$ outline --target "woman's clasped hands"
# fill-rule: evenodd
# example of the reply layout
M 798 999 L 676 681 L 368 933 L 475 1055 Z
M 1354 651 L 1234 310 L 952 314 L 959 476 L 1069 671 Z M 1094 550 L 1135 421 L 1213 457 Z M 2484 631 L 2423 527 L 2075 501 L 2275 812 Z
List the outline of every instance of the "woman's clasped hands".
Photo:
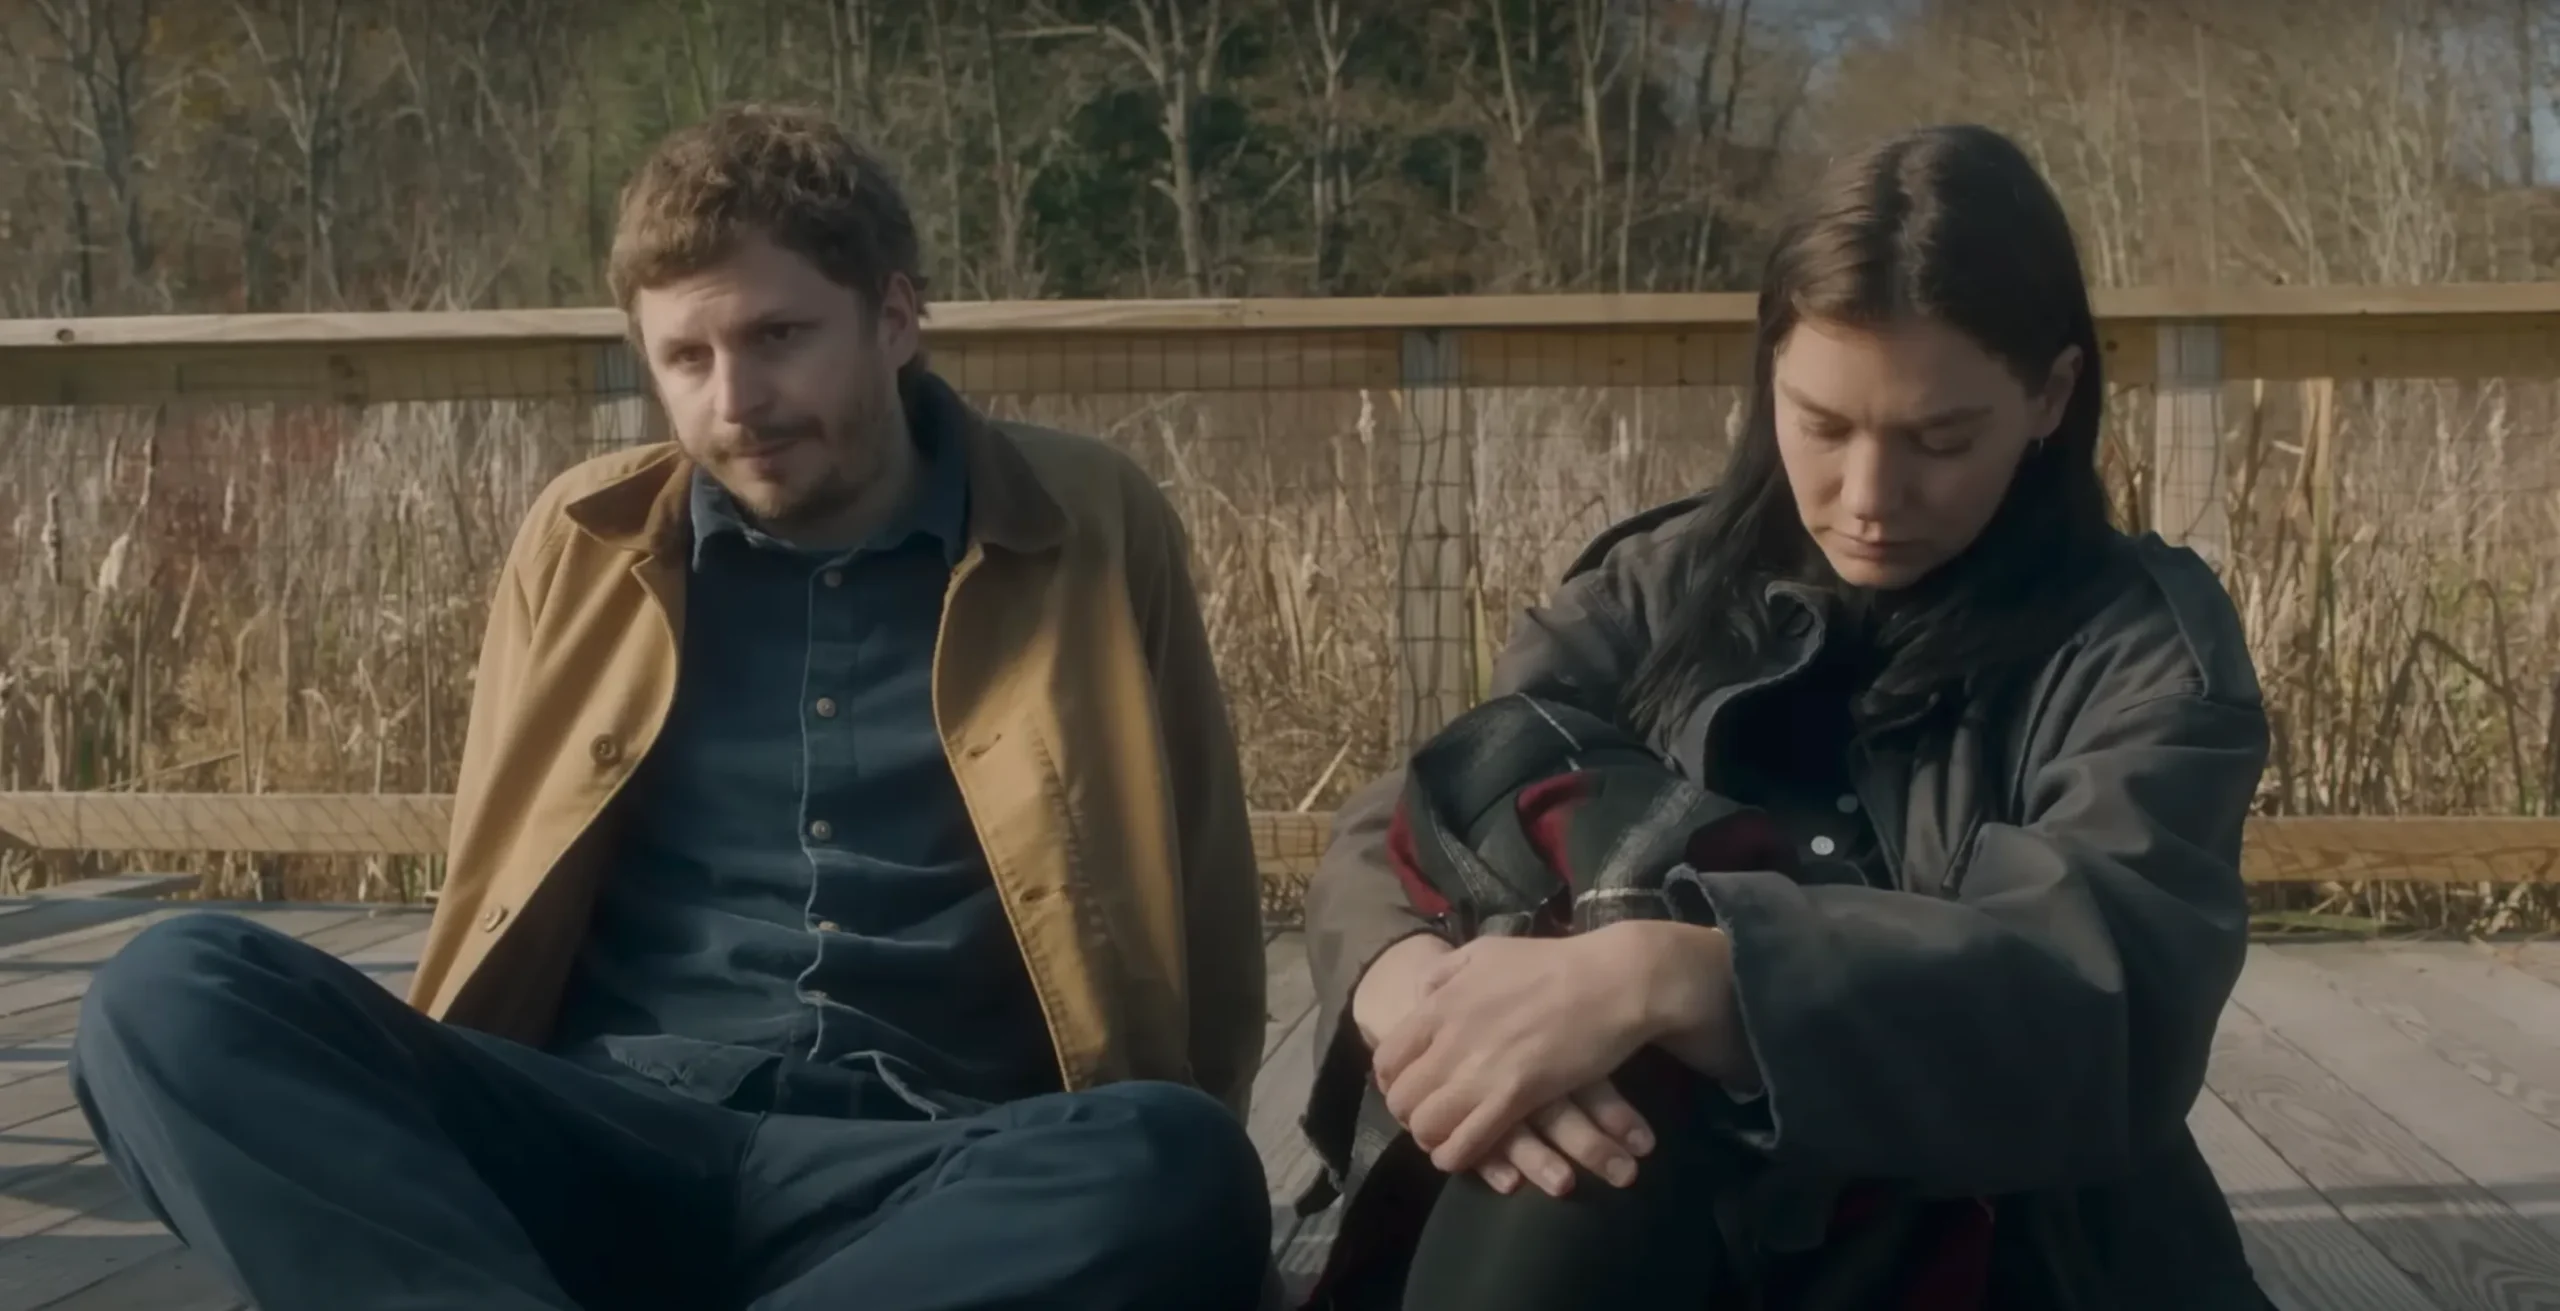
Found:
M 1612 1083 L 1610 1075 L 1647 1044 L 1658 1043 L 1691 1065 L 1730 1079 L 1742 1063 L 1723 933 L 1662 922 L 1626 922 L 1564 939 L 1487 937 L 1456 948 L 1430 935 L 1405 939 L 1378 956 L 1353 997 L 1352 1018 L 1372 1047 L 1372 1068 L 1389 1110 L 1442 1171 L 1473 1170 L 1496 1191 L 1511 1193 L 1524 1179 L 1559 1197 L 1572 1189 L 1576 1164 L 1617 1186 L 1629 1184 L 1654 1143 L 1653 1129 Z

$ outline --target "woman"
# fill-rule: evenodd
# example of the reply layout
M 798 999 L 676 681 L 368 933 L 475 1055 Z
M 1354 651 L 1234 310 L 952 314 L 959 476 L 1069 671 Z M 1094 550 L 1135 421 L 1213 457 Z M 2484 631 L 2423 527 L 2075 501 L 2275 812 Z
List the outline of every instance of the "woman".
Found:
M 1773 817 L 1801 867 L 1698 872 L 1708 912 L 1693 922 L 1637 919 L 1569 937 L 1448 941 L 1405 895 L 1387 849 L 1402 774 L 1379 780 L 1346 804 L 1306 905 L 1325 1056 L 1306 1124 L 1338 1179 L 1393 1199 L 1347 1211 L 1340 1246 L 1375 1254 L 1398 1208 L 1431 1215 L 1406 1277 L 1332 1282 L 1328 1298 L 1410 1306 L 1584 1306 L 1597 1276 L 1523 1235 L 1625 1233 L 1571 1217 L 1641 1204 L 1675 1245 L 1620 1244 L 1610 1298 L 1660 1297 L 1659 1304 L 1799 1305 L 1862 1235 L 1851 1198 L 1904 1208 L 1892 1301 L 1852 1305 L 1919 1305 L 1921 1268 L 1968 1223 L 1987 1271 L 1934 1306 L 2263 1308 L 2228 1208 L 2184 1124 L 2246 947 L 2240 839 L 2267 753 L 2268 727 L 2234 607 L 2197 556 L 2111 527 L 2097 460 L 2103 401 L 2099 343 L 2073 236 L 2058 201 L 2021 151 L 1993 131 L 1955 126 L 1899 137 L 1835 167 L 1773 251 L 1760 295 L 1752 408 L 1726 475 L 1711 493 L 1622 523 L 1597 542 L 1500 655 L 1493 684 L 1610 716 L 1698 784 Z M 1834 1181 L 1813 1234 L 1735 1247 L 1731 1215 L 1768 1202 L 1776 1181 Z M 1623 1087 L 1647 1059 L 1671 1062 L 1720 1093 L 1647 1101 Z M 1392 1175 L 1378 1116 L 1436 1187 Z M 1668 1151 L 1713 1117 L 1736 1152 Z

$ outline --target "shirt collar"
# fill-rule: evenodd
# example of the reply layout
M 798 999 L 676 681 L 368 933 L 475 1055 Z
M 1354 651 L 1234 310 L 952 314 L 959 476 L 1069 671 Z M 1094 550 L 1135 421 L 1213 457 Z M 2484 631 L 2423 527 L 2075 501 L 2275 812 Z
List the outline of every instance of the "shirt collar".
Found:
M 919 453 L 918 490 L 903 514 L 843 556 L 892 550 L 920 535 L 932 538 L 941 548 L 946 565 L 956 565 L 966 549 L 967 471 L 955 445 L 925 413 L 910 407 L 910 422 Z M 751 525 L 729 492 L 698 465 L 692 472 L 688 499 L 693 528 L 693 567 L 702 567 L 709 542 L 731 535 L 750 546 L 796 550 Z

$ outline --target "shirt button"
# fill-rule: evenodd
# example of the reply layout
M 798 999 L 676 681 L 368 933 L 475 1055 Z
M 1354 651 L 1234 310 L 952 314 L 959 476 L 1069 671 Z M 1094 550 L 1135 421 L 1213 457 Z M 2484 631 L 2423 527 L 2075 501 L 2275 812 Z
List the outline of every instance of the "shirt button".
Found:
M 831 589 L 839 588 L 843 581 L 843 572 L 839 569 L 828 569 L 821 574 L 823 585 Z
M 1855 795 L 1843 793 L 1835 800 L 1835 808 L 1842 814 L 1853 814 L 1859 809 L 1859 802 Z
M 818 717 L 831 719 L 836 716 L 838 707 L 834 698 L 822 697 L 816 700 L 813 708 Z
M 831 933 L 839 931 L 839 925 L 831 920 L 820 920 L 816 926 L 818 932 Z
M 508 908 L 502 904 L 490 906 L 480 917 L 479 924 L 483 931 L 494 932 L 504 923 L 509 914 Z
M 809 826 L 808 831 L 811 837 L 822 842 L 831 838 L 833 830 L 830 822 L 821 819 L 812 822 Z
M 612 734 L 599 734 L 592 739 L 590 746 L 591 757 L 598 765 L 609 765 L 618 760 L 620 753 L 619 743 Z
M 1828 836 L 1815 836 L 1810 843 L 1810 849 L 1816 856 L 1830 856 L 1836 849 L 1836 844 L 1833 839 Z

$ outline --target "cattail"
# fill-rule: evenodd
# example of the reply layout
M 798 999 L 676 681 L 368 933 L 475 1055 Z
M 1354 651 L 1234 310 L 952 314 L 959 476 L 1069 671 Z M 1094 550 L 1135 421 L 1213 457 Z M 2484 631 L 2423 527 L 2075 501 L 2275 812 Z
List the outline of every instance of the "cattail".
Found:
M 48 584 L 57 587 L 61 585 L 64 565 L 64 536 L 60 515 L 60 491 L 48 491 L 45 503 L 45 520 L 40 533 L 40 541 L 45 561 Z
M 112 595 L 119 587 L 129 551 L 132 536 L 129 532 L 119 534 L 111 543 L 100 566 L 95 589 L 102 596 Z

